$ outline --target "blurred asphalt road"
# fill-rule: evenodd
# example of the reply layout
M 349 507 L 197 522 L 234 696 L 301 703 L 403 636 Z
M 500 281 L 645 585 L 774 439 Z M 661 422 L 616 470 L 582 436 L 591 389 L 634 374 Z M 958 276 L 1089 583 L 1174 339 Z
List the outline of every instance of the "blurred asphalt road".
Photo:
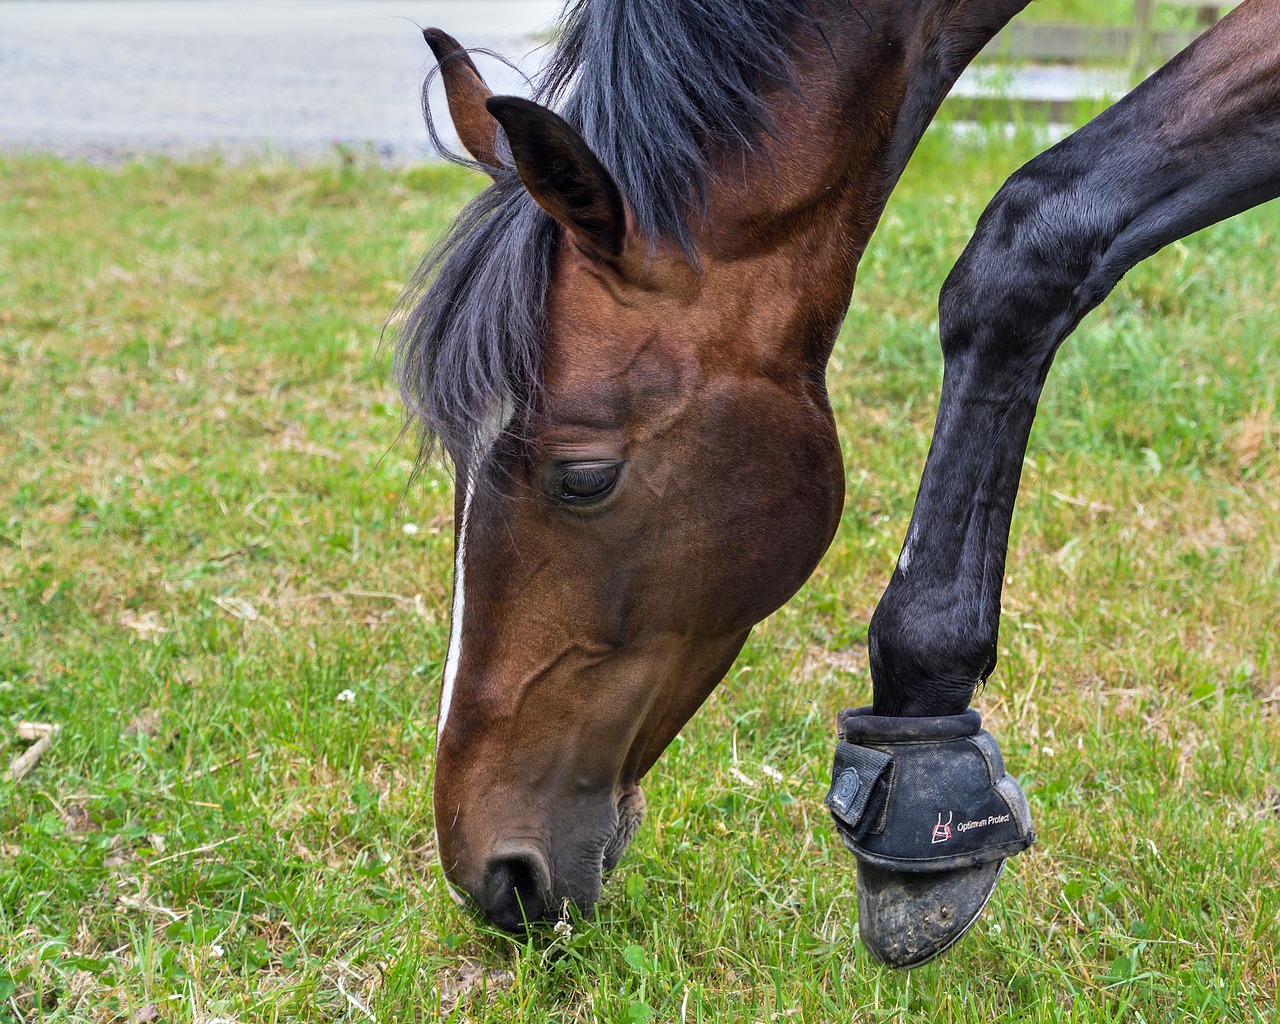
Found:
M 180 155 L 216 150 L 230 157 L 279 153 L 309 158 L 330 153 L 336 142 L 357 147 L 371 145 L 384 160 L 402 162 L 432 155 L 420 112 L 419 85 L 434 62 L 417 26 L 440 26 L 469 46 L 495 50 L 531 72 L 537 67 L 540 47 L 564 0 L 0 0 L 0 149 L 52 152 L 64 156 L 111 160 L 149 151 Z M 1066 67 L 986 68 L 967 70 L 955 90 L 963 96 L 1011 94 L 1044 100 L 1125 92 L 1126 74 Z M 527 92 L 521 76 L 483 55 L 476 59 L 496 92 Z M 443 138 L 457 146 L 437 82 L 433 101 Z
M 562 0 L 131 0 L 0 0 L 0 148 L 109 160 L 148 151 L 182 155 L 215 149 L 229 156 L 280 153 L 306 157 L 330 152 L 335 142 L 356 146 L 372 145 L 384 159 L 404 162 L 431 154 L 420 112 L 419 83 L 434 62 L 417 26 L 440 26 L 466 44 L 495 50 L 533 69 L 540 40 L 559 12 Z M 478 61 L 495 92 L 526 91 L 517 74 L 482 56 Z M 441 94 L 435 106 L 445 138 L 453 139 Z

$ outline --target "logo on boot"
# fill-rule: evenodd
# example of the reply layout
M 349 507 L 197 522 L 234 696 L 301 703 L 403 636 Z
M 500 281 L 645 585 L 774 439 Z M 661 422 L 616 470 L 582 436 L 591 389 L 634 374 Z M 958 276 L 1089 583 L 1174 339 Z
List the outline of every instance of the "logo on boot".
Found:
M 937 824 L 933 827 L 931 843 L 936 844 L 942 843 L 950 840 L 953 836 L 951 825 L 953 818 L 953 812 L 949 812 L 947 822 L 942 822 L 941 815 L 939 811 Z

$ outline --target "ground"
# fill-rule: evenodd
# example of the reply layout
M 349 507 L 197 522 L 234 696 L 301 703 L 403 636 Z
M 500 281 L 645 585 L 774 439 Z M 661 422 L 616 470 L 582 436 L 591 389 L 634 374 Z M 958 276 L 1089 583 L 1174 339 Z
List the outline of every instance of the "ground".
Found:
M 379 328 L 416 261 L 478 182 L 453 168 L 385 169 L 347 152 L 318 165 L 144 162 L 104 170 L 39 158 L 0 158 L 0 766 L 24 751 L 18 721 L 58 722 L 63 730 L 30 776 L 0 783 L 0 1021 L 671 1021 L 1151 1021 L 1268 1019 L 1280 987 L 1280 656 L 1280 431 L 1276 321 L 1280 209 L 1267 207 L 1170 248 L 1136 271 L 1069 344 L 1052 376 L 1028 457 L 1011 550 L 999 668 L 976 701 L 1030 798 L 1041 842 L 1011 865 L 980 925 L 944 960 L 906 976 L 874 967 L 857 943 L 853 867 L 822 810 L 837 708 L 868 700 L 865 626 L 897 554 L 926 449 L 939 378 L 934 296 L 988 196 L 1037 146 L 1032 137 L 932 131 L 875 237 L 830 372 L 845 451 L 848 497 L 839 538 L 802 594 L 758 629 L 723 685 L 659 763 L 647 785 L 650 815 L 593 919 L 520 941 L 492 933 L 452 905 L 434 858 L 430 792 L 435 703 L 446 640 L 452 535 L 450 474 L 434 466 L 417 479 Z

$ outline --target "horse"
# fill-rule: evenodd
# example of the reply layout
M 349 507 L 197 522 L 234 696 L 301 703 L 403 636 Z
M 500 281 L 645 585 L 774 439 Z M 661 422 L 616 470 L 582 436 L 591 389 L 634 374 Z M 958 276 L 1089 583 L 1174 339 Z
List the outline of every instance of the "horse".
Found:
M 853 289 L 858 262 L 909 156 L 961 70 L 1028 0 L 704 0 L 577 0 L 533 100 L 492 95 L 465 51 L 442 31 L 428 30 L 460 141 L 491 181 L 415 275 L 398 329 L 397 373 L 408 411 L 422 428 L 424 458 L 443 448 L 456 472 L 454 593 L 438 720 L 434 797 L 439 856 L 452 891 L 504 929 L 592 908 L 645 813 L 640 781 L 732 664 L 752 627 L 794 594 L 826 551 L 840 518 L 844 473 L 823 377 Z M 1052 351 L 1129 265 L 1185 232 L 1265 197 L 1269 184 L 1232 194 L 1275 139 L 1266 134 L 1236 176 L 1211 163 L 1213 148 L 1153 165 L 1182 176 L 1167 205 L 1126 157 L 1146 155 L 1141 130 L 1170 122 L 1211 139 L 1214 89 L 1196 77 L 1217 67 L 1222 90 L 1268 71 L 1277 0 L 1252 0 L 1145 100 L 1002 189 L 942 294 L 945 383 L 935 436 L 908 536 L 869 633 L 875 715 L 919 718 L 961 712 L 993 666 L 1003 560 L 1022 451 Z M 1234 47 L 1258 58 L 1241 70 L 1221 63 Z
M 455 128 L 474 165 L 493 178 L 419 270 L 399 323 L 397 374 L 408 412 L 422 428 L 424 452 L 443 448 L 455 470 L 455 559 L 451 625 L 438 718 L 433 800 L 439 853 L 451 890 L 507 930 L 558 916 L 568 904 L 587 914 L 644 815 L 641 779 L 730 667 L 753 626 L 789 599 L 813 571 L 835 533 L 843 501 L 843 468 L 824 370 L 851 296 L 857 263 L 907 159 L 960 71 L 1025 0 L 924 0 L 914 3 L 831 0 L 576 0 L 532 100 L 492 95 L 467 54 L 443 31 L 429 30 Z

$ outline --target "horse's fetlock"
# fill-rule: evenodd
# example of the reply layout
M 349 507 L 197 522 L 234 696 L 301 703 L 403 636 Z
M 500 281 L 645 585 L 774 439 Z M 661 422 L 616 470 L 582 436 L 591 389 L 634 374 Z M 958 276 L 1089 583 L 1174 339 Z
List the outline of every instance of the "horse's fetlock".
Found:
M 899 604 L 887 593 L 872 618 L 868 644 L 876 707 L 889 714 L 910 715 L 956 714 L 966 708 L 976 687 L 994 667 L 996 639 L 953 613 L 962 603 L 950 604 L 949 612 L 939 612 L 937 603 L 930 610 L 905 602 Z

